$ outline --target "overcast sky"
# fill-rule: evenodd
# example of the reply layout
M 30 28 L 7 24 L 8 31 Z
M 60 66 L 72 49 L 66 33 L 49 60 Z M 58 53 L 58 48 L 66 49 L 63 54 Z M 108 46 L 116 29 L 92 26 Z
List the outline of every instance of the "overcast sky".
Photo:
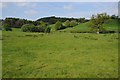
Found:
M 23 18 L 31 20 L 36 20 L 42 17 L 54 16 L 63 17 L 72 17 L 79 18 L 81 17 L 90 18 L 91 15 L 94 14 L 106 12 L 107 13 L 110 15 L 114 14 L 118 15 L 118 2 L 25 2 L 27 3 L 23 2 L 6 2 L 4 3 L 0 4 L 1 10 L 2 8 L 2 17 L 0 17 L 1 18 L 3 19 L 7 17 L 12 17 Z

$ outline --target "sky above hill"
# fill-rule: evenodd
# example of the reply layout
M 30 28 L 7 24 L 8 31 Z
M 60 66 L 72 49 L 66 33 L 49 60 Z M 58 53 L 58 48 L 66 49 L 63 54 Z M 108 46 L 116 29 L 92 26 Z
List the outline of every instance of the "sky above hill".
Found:
M 2 17 L 0 17 L 1 18 L 3 19 L 7 17 L 14 17 L 27 19 L 32 20 L 36 20 L 43 17 L 53 16 L 62 17 L 69 17 L 82 18 L 80 17 L 90 18 L 92 14 L 102 13 L 105 12 L 109 14 L 110 15 L 114 14 L 118 15 L 118 3 L 116 2 L 25 2 L 27 3 L 23 2 L 3 2 L 5 3 L 0 3 L 0 7 L 2 12 Z

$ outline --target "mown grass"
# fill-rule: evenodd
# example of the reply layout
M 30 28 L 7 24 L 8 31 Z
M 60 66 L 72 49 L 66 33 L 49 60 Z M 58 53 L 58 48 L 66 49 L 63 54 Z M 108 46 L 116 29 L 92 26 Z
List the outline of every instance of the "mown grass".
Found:
M 2 63 L 3 69 L 3 73 L 2 77 L 5 78 L 117 78 L 118 76 L 118 34 L 92 34 L 72 33 L 56 32 L 48 34 L 38 33 L 29 33 L 21 32 L 21 31 L 17 29 L 13 29 L 13 31 L 3 31 L 3 55 L 2 53 L 3 59 L 3 65 Z

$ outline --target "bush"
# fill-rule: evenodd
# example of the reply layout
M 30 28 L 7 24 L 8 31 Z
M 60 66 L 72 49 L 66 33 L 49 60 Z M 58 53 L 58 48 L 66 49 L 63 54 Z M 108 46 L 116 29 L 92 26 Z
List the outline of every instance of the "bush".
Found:
M 70 27 L 73 27 L 77 25 L 78 24 L 76 20 L 72 20 L 70 23 Z
M 45 32 L 45 30 L 47 27 L 47 26 L 43 21 L 40 25 L 36 26 L 32 24 L 26 24 L 21 27 L 22 31 L 25 32 Z
M 67 20 L 63 23 L 63 26 L 68 27 L 70 26 L 70 22 L 71 21 Z
M 50 33 L 51 29 L 51 27 L 47 27 L 45 30 L 45 33 Z
M 36 29 L 35 32 L 44 32 L 46 28 L 40 25 L 38 25 L 37 27 L 36 25 Z
M 45 32 L 46 27 L 47 29 L 47 24 L 44 22 L 40 22 L 40 25 L 36 26 L 35 27 L 33 31 L 34 32 Z
M 67 20 L 63 23 L 63 27 L 64 25 L 66 29 L 68 27 L 73 27 L 77 25 L 78 24 L 76 20 L 72 20 L 72 21 Z
M 32 24 L 26 24 L 21 27 L 21 28 L 23 32 L 34 32 L 36 29 L 34 25 Z
M 10 31 L 12 31 L 12 29 L 9 24 L 5 24 L 4 22 L 3 26 L 3 30 Z
M 62 22 L 58 21 L 55 23 L 55 28 L 56 30 L 65 29 L 65 26 L 62 25 Z

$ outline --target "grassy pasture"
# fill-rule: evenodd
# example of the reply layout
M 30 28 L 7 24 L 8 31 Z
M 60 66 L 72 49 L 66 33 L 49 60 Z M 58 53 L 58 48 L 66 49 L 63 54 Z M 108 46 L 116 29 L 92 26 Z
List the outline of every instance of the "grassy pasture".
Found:
M 74 33 L 54 32 L 49 34 L 37 33 L 28 33 L 22 32 L 18 29 L 13 29 L 13 31 L 3 31 L 3 55 L 2 53 L 3 58 L 2 63 L 3 69 L 3 73 L 2 77 L 5 78 L 117 78 L 118 76 L 118 34 L 93 34 L 83 33 L 85 34 L 79 33 Z

